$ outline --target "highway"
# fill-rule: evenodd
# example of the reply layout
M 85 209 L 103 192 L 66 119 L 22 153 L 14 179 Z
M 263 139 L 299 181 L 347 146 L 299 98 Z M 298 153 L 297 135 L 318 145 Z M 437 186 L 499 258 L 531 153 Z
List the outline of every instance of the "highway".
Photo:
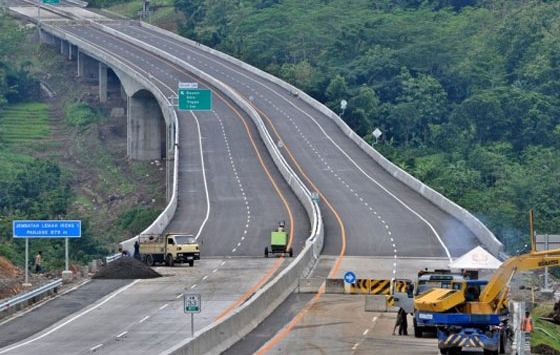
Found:
M 278 221 L 285 220 L 293 238 L 294 253 L 298 253 L 309 234 L 309 223 L 305 211 L 272 162 L 251 120 L 236 106 L 215 92 L 212 112 L 179 113 L 180 132 L 179 208 L 167 231 L 193 233 L 202 243 L 202 259 L 194 268 L 182 267 L 164 271 L 168 276 L 160 279 L 135 282 L 96 303 L 101 306 L 86 309 L 61 320 L 52 318 L 53 325 L 40 333 L 0 349 L 0 353 L 52 353 L 73 354 L 94 351 L 98 353 L 138 353 L 148 349 L 155 352 L 165 350 L 176 339 L 182 339 L 191 335 L 182 310 L 182 294 L 188 291 L 202 294 L 205 305 L 197 323 L 200 328 L 211 323 L 232 305 L 250 296 L 255 286 L 266 281 L 288 263 L 278 259 L 263 259 L 263 249 L 269 244 L 270 230 L 276 227 Z M 178 82 L 197 81 L 184 70 L 149 54 L 136 47 L 90 28 L 61 24 L 60 28 L 89 41 L 101 51 L 111 53 L 131 67 L 147 76 L 149 69 L 153 74 L 153 81 L 166 96 L 175 95 Z M 21 332 L 27 334 L 26 322 L 32 322 L 34 315 L 32 311 L 19 323 L 6 323 L 14 334 L 14 341 L 19 340 Z M 147 333 L 159 337 L 156 342 Z
M 276 128 L 285 147 L 292 151 L 295 159 L 309 178 L 330 202 L 340 216 L 346 231 L 346 255 L 367 256 L 447 256 L 446 247 L 451 256 L 458 256 L 478 245 L 476 238 L 465 226 L 392 177 L 358 147 L 329 119 L 283 89 L 243 69 L 175 39 L 138 26 L 115 23 L 110 26 L 165 51 L 174 56 L 185 59 L 192 65 L 218 78 L 250 100 L 262 113 L 265 119 L 269 118 L 271 131 Z M 325 214 L 326 238 L 324 253 L 328 255 L 338 255 L 342 247 L 341 227 L 323 202 L 321 206 Z
M 276 261 L 261 258 L 271 230 L 279 220 L 286 220 L 292 230 L 294 251 L 300 251 L 309 232 L 309 224 L 304 210 L 279 174 L 259 139 L 252 121 L 233 103 L 220 99 L 217 92 L 213 112 L 180 113 L 180 196 L 177 214 L 167 230 L 175 232 L 190 232 L 203 241 L 203 259 L 195 269 L 177 268 L 176 275 L 152 281 L 140 281 L 129 285 L 95 311 L 91 311 L 64 326 L 64 330 L 51 327 L 44 332 L 45 336 L 30 343 L 25 340 L 16 348 L 2 348 L 0 352 L 19 353 L 41 352 L 82 353 L 92 352 L 119 353 L 158 352 L 172 345 L 174 340 L 188 336 L 189 328 L 173 326 L 185 322 L 185 316 L 179 311 L 181 294 L 186 291 L 201 292 L 210 303 L 210 309 L 202 317 L 202 326 L 210 323 L 263 277 Z M 325 222 L 325 241 L 323 254 L 342 257 L 326 259 L 325 276 L 339 276 L 343 256 L 389 257 L 397 261 L 390 263 L 393 273 L 397 272 L 401 257 L 457 257 L 479 244 L 474 235 L 461 223 L 395 179 L 376 163 L 353 142 L 327 117 L 282 88 L 247 71 L 174 38 L 129 23 L 113 22 L 109 26 L 177 57 L 219 79 L 245 97 L 260 113 L 287 160 L 311 190 L 321 194 L 320 204 Z M 148 70 L 153 73 L 153 81 L 166 96 L 175 94 L 178 82 L 195 80 L 186 70 L 127 42 L 90 27 L 66 24 L 59 20 L 58 27 L 77 36 L 148 76 Z M 110 318 L 110 324 L 88 332 L 92 324 L 100 324 Z

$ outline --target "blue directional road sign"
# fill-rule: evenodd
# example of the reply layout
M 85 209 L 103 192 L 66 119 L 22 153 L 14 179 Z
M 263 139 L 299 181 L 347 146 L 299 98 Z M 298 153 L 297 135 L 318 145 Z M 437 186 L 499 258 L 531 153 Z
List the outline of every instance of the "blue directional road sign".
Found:
M 356 274 L 351 271 L 349 271 L 344 274 L 344 281 L 347 283 L 354 283 L 356 280 Z
M 81 238 L 81 220 L 17 220 L 13 222 L 13 234 L 14 238 Z

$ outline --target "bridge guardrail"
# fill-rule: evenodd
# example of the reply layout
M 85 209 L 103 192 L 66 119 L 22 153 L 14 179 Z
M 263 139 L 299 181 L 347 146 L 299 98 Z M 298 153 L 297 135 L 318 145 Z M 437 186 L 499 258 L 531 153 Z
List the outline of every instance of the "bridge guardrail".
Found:
M 17 309 L 23 305 L 25 305 L 31 300 L 38 297 L 42 296 L 46 293 L 50 292 L 62 285 L 62 279 L 58 279 L 54 281 L 33 290 L 22 294 L 2 302 L 0 302 L 0 315 L 4 315 L 2 314 L 13 309 Z
M 119 259 L 123 256 L 122 255 L 121 253 L 116 253 L 118 254 L 109 255 L 111 256 L 106 256 L 104 259 L 104 264 L 106 265 Z
M 464 224 L 492 254 L 496 255 L 503 250 L 503 245 L 485 225 L 481 223 L 479 219 L 463 208 L 423 183 L 391 162 L 357 135 L 339 116 L 324 105 L 301 90 L 286 82 L 276 77 L 227 54 L 213 49 L 204 45 L 144 22 L 139 22 L 140 26 L 177 40 L 201 50 L 246 70 L 253 74 L 281 87 L 290 93 L 297 92 L 300 99 L 308 104 L 335 122 L 344 133 L 385 170 L 407 186 Z

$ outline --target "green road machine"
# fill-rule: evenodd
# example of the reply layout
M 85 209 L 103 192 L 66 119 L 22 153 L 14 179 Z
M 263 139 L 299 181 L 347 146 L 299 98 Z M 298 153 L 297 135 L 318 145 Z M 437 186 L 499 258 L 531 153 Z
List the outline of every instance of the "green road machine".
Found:
M 279 223 L 277 230 L 273 230 L 271 233 L 271 244 L 270 249 L 267 247 L 265 247 L 265 257 L 267 257 L 271 254 L 287 254 L 291 257 L 293 256 L 293 252 L 292 248 L 287 249 L 288 241 L 289 237 L 288 232 L 285 231 L 285 222 L 283 221 Z

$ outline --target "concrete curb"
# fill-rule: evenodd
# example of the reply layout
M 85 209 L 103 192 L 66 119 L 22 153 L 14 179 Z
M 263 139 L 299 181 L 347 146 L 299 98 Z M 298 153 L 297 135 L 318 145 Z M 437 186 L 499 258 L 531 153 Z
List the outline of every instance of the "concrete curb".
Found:
M 144 22 L 140 22 L 140 26 L 154 31 L 193 46 L 246 70 L 281 87 L 289 93 L 297 92 L 300 99 L 335 122 L 343 132 L 377 163 L 393 176 L 441 209 L 457 219 L 473 232 L 478 239 L 492 254 L 496 255 L 503 250 L 503 245 L 484 224 L 466 210 L 412 176 L 408 173 L 392 163 L 368 144 L 359 136 L 337 115 L 318 101 L 290 84 L 263 71 L 226 54 L 216 50 Z

